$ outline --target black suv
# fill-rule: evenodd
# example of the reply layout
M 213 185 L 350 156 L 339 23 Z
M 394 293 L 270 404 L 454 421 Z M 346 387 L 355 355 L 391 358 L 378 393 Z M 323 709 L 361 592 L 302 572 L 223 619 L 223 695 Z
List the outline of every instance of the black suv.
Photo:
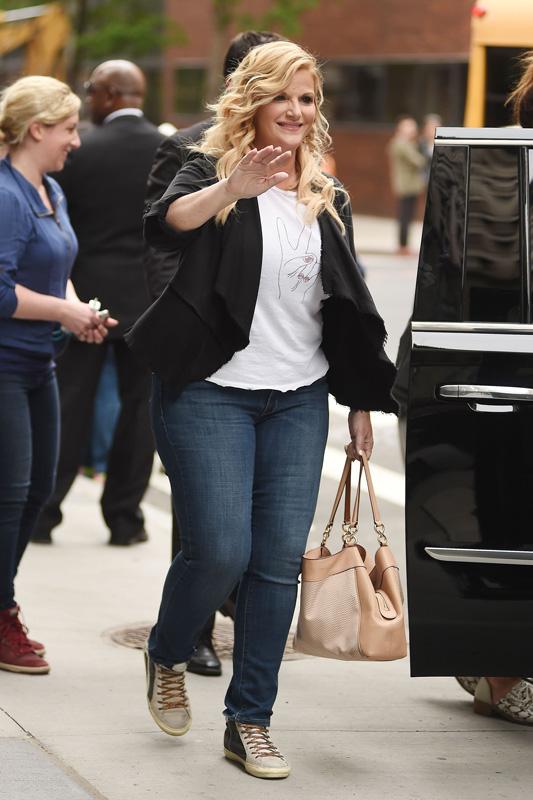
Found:
M 532 244 L 533 130 L 440 128 L 437 132 L 424 223 L 413 317 L 407 414 L 406 470 L 406 518 L 412 675 L 530 675 L 533 662 L 533 339 Z

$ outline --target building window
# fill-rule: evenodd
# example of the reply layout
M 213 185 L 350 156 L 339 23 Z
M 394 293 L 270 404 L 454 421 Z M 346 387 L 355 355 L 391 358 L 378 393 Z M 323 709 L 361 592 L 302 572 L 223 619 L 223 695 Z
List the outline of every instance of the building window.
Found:
M 381 63 L 353 64 L 331 61 L 324 65 L 326 112 L 330 120 L 337 123 L 349 123 L 363 125 L 391 125 L 400 114 L 410 114 L 419 120 L 428 113 L 439 113 L 445 125 L 462 125 L 466 89 L 467 63 Z
M 196 115 L 202 113 L 205 109 L 205 95 L 207 71 L 204 67 L 180 67 L 175 70 L 174 108 L 178 114 L 189 115 Z

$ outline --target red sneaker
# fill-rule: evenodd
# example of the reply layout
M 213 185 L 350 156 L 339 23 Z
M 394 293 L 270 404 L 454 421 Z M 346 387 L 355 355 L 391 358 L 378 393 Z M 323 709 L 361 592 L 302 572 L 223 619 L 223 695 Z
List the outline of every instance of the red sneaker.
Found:
M 40 674 L 48 673 L 50 669 L 49 664 L 39 655 L 35 652 L 34 645 L 44 648 L 39 643 L 30 641 L 26 634 L 26 629 L 19 619 L 19 606 L 8 609 L 0 610 L 0 669 L 21 673 Z
M 29 631 L 24 619 L 20 606 L 15 606 L 16 614 L 14 617 L 13 624 L 22 628 L 27 637 Z M 28 640 L 33 649 L 36 654 L 43 657 L 46 651 L 45 645 L 39 642 L 28 637 Z M 11 608 L 10 611 L 14 611 Z

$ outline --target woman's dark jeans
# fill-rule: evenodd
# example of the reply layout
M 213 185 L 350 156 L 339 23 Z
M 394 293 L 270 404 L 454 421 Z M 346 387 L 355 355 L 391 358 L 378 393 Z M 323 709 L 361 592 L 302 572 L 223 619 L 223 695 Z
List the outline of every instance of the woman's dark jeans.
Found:
M 20 561 L 25 550 L 38 515 L 53 490 L 58 453 L 59 437 L 59 402 L 55 374 L 51 372 L 43 375 L 0 373 L 0 610 L 15 606 L 14 581 Z
M 328 427 L 328 388 L 325 379 L 293 391 L 247 390 L 221 387 L 206 381 L 192 382 L 178 395 L 155 379 L 152 405 L 154 426 L 159 453 L 169 476 L 182 538 L 182 550 L 172 563 L 164 587 L 159 616 L 148 642 L 152 660 L 166 667 L 189 660 L 202 627 L 240 580 L 236 612 L 233 675 L 225 700 L 227 718 L 268 726 L 277 690 L 278 673 L 294 611 L 300 565 L 315 510 Z

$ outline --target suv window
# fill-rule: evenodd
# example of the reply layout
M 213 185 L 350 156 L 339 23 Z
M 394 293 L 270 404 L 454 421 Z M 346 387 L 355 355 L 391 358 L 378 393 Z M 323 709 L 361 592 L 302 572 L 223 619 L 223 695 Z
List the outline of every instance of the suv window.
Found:
M 520 148 L 497 146 L 443 146 L 435 148 L 425 215 L 414 319 L 455 322 L 525 322 L 523 295 L 524 280 L 521 267 L 520 170 Z
M 426 320 L 456 322 L 461 320 L 462 296 L 462 271 L 464 247 L 466 194 L 468 167 L 468 148 L 464 146 L 436 146 L 433 155 L 424 222 L 414 313 L 414 320 Z
M 488 147 L 471 147 L 470 160 L 466 242 L 464 266 L 463 321 L 521 322 L 522 288 L 520 254 L 519 161 L 520 148 Z

